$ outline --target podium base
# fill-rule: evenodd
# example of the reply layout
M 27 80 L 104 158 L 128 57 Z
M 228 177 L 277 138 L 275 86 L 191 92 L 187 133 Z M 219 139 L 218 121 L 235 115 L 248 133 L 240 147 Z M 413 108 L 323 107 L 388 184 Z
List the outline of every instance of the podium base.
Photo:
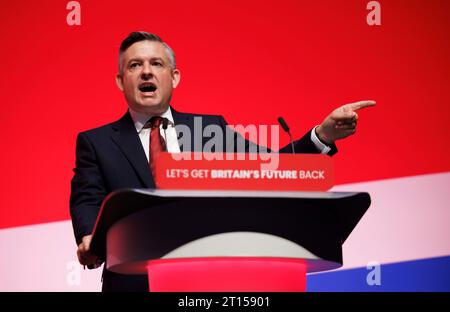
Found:
M 155 292 L 304 292 L 306 288 L 306 263 L 303 259 L 283 258 L 251 257 L 215 257 L 213 258 L 186 258 L 153 260 L 149 261 L 147 267 L 150 291 Z

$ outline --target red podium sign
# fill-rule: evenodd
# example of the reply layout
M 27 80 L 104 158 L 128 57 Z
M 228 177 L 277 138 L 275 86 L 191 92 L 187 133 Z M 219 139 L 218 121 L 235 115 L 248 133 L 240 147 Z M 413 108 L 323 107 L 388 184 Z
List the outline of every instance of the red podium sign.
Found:
M 276 161 L 269 166 L 267 161 L 250 154 L 212 154 L 190 153 L 177 154 L 161 153 L 156 164 L 156 186 L 161 189 L 184 190 L 257 190 L 298 191 L 328 191 L 333 185 L 333 178 L 332 161 L 329 156 L 320 154 L 277 154 L 271 157 L 277 157 Z

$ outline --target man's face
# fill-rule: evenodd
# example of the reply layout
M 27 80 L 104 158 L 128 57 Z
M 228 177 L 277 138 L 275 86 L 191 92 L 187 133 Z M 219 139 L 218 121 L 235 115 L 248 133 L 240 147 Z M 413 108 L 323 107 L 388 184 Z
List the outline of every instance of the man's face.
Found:
M 165 112 L 169 105 L 173 90 L 178 85 L 180 78 L 180 72 L 176 69 L 172 69 L 170 63 L 166 50 L 163 44 L 159 42 L 146 40 L 134 43 L 124 52 L 122 62 L 123 74 L 117 74 L 116 81 L 119 88 L 124 94 L 129 107 L 135 111 L 152 115 L 159 115 Z

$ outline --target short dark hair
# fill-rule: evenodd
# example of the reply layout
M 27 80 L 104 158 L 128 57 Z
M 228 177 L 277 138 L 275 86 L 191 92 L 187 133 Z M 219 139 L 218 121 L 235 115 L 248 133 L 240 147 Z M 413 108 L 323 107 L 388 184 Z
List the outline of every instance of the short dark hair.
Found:
M 133 44 L 137 42 L 148 40 L 148 41 L 152 41 L 159 42 L 163 44 L 166 50 L 172 69 L 176 69 L 176 62 L 175 55 L 173 51 L 168 44 L 163 41 L 158 35 L 150 33 L 143 31 L 138 31 L 134 32 L 131 32 L 122 42 L 119 49 L 119 59 L 118 63 L 119 69 L 119 73 L 121 74 L 123 73 L 123 69 L 122 65 L 123 57 L 124 52 Z

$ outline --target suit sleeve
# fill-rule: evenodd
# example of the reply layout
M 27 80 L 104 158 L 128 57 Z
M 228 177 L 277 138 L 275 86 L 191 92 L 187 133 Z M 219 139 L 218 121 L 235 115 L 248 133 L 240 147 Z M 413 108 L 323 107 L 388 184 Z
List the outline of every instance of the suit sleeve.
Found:
M 294 147 L 295 153 L 312 153 L 310 154 L 321 153 L 315 145 L 311 138 L 311 133 L 314 129 L 314 128 L 309 131 L 300 139 L 293 142 L 294 143 Z M 292 148 L 291 144 L 289 144 L 279 150 L 280 153 L 292 153 Z M 331 144 L 333 145 L 330 145 L 331 150 L 329 151 L 327 155 L 331 156 L 337 153 L 337 148 L 335 144 Z
M 225 132 L 232 133 L 233 140 L 227 140 L 226 145 L 226 152 L 237 152 L 241 151 L 250 152 L 271 152 L 268 148 L 263 146 L 259 146 L 253 142 L 245 139 L 242 135 L 232 130 L 228 125 L 225 119 L 221 115 L 219 123 L 225 130 Z M 320 152 L 311 139 L 311 133 L 312 129 L 305 134 L 302 138 L 293 142 L 294 146 L 295 153 L 320 153 Z M 279 153 L 292 153 L 292 148 L 291 144 L 289 144 L 279 150 Z M 334 155 L 337 151 L 337 148 L 335 144 L 333 144 L 329 153 L 327 154 L 330 156 Z M 225 136 L 230 138 L 230 133 Z
M 73 227 L 77 245 L 81 242 L 83 236 L 91 234 L 93 230 L 99 210 L 101 204 L 106 195 L 106 192 L 102 175 L 99 166 L 94 148 L 86 135 L 82 133 L 77 136 L 76 149 L 76 165 L 74 169 L 74 175 L 71 182 L 70 209 Z

